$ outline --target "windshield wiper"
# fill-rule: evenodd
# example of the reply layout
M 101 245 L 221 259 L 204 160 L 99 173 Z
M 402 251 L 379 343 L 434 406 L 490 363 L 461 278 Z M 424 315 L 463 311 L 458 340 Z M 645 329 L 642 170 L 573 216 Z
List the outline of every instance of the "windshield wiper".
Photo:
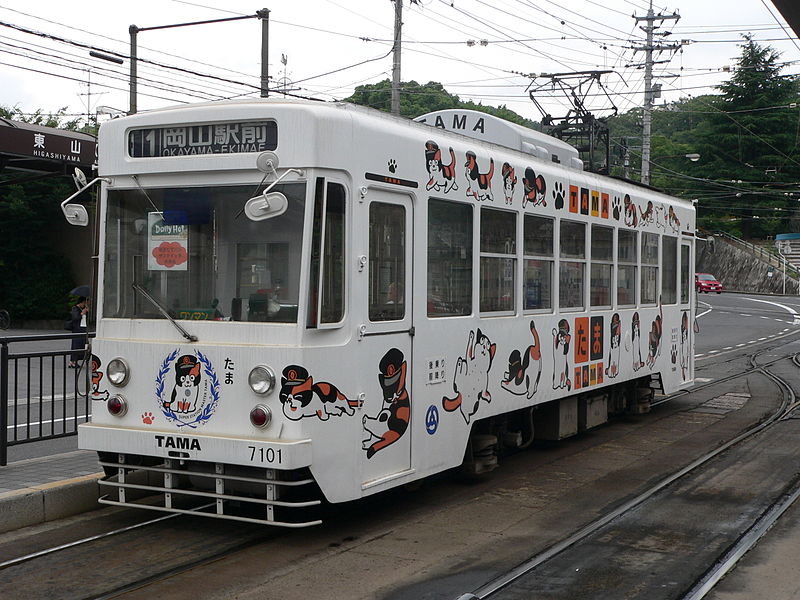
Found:
M 198 338 L 194 335 L 190 334 L 179 324 L 175 320 L 161 304 L 149 294 L 146 290 L 136 283 L 132 283 L 132 288 L 143 296 L 158 309 L 161 314 L 170 321 L 175 328 L 179 331 L 184 338 L 191 342 L 197 342 Z

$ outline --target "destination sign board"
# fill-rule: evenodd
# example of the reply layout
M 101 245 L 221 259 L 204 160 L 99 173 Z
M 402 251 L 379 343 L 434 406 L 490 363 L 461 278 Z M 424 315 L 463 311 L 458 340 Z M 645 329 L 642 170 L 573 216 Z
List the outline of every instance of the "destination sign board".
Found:
M 275 150 L 277 146 L 277 125 L 273 120 L 252 122 L 220 123 L 136 129 L 129 132 L 128 141 L 128 153 L 130 157 L 137 158 L 188 156 L 196 155 L 219 154 L 257 153 L 269 150 Z

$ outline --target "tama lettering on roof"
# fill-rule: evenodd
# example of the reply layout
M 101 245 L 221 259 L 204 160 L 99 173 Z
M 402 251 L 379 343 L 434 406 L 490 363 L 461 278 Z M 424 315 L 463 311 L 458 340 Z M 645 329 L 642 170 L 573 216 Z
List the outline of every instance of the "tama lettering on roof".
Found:
M 213 154 L 257 153 L 277 148 L 277 124 L 273 121 L 218 123 L 200 125 L 147 128 L 130 130 L 128 137 L 128 153 L 130 157 L 137 158 L 185 156 Z
M 421 118 L 418 121 L 424 123 L 440 128 L 452 131 L 461 132 L 469 131 L 473 135 L 486 133 L 486 121 L 485 117 L 461 113 L 452 113 L 448 114 L 439 114 Z
M 503 120 L 496 116 L 479 111 L 462 109 L 444 109 L 416 117 L 416 121 L 436 128 L 464 135 L 468 137 L 518 150 L 546 161 L 560 164 L 565 167 L 583 171 L 583 164 L 576 149 L 562 141 L 520 125 Z

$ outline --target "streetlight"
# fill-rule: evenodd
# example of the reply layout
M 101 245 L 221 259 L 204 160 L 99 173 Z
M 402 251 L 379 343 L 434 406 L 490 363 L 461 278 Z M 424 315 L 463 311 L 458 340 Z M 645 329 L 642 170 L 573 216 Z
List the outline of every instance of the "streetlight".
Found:
M 129 26 L 130 42 L 130 81 L 129 114 L 135 114 L 137 110 L 137 36 L 139 32 L 198 25 L 258 18 L 262 20 L 262 54 L 261 77 L 261 97 L 268 97 L 268 36 L 269 10 L 265 8 L 252 15 L 208 20 L 167 25 L 140 28 L 133 24 Z

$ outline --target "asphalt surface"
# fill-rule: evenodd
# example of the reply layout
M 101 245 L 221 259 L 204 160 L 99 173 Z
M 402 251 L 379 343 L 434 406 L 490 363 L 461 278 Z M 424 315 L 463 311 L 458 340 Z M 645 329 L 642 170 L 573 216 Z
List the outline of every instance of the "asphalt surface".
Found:
M 240 554 L 235 564 L 236 581 L 224 569 L 219 573 L 226 583 L 211 577 L 198 597 L 193 571 L 131 594 L 130 598 L 166 595 L 172 598 L 222 597 L 261 598 L 339 597 L 408 599 L 453 598 L 480 585 L 500 569 L 557 539 L 564 529 L 576 528 L 615 502 L 627 486 L 633 489 L 656 476 L 673 461 L 688 460 L 700 447 L 712 446 L 767 411 L 767 404 L 776 400 L 776 390 L 769 382 L 754 380 L 749 390 L 735 385 L 730 389 L 753 393 L 744 411 L 686 417 L 685 398 L 640 419 L 620 425 L 611 425 L 562 443 L 551 449 L 536 449 L 503 465 L 491 481 L 474 488 L 455 487 L 446 482 L 401 504 L 391 500 L 386 507 L 374 504 L 351 521 L 346 518 L 327 527 L 302 532 L 303 543 L 294 535 L 291 547 L 281 544 Z M 75 451 L 76 437 L 27 445 L 33 456 L 11 458 L 8 467 L 0 467 L 0 496 L 0 531 L 52 520 L 94 508 L 100 474 L 93 453 Z M 699 296 L 696 345 L 698 383 L 742 371 L 746 354 L 783 344 L 800 351 L 795 332 L 800 330 L 800 298 L 749 297 L 731 294 Z M 800 597 L 791 558 L 800 551 L 800 515 L 795 507 L 771 531 L 769 535 L 710 596 L 716 600 L 735 600 L 758 597 L 780 600 Z M 610 439 L 617 428 L 634 426 L 623 441 Z M 447 507 L 457 493 L 459 507 L 445 514 L 432 507 Z M 597 477 L 599 465 L 617 470 L 614 476 Z M 711 400 L 724 389 L 710 389 L 700 400 Z M 319 557 L 307 550 L 318 542 L 323 550 Z M 29 522 L 12 520 L 30 512 Z M 357 523 L 361 535 L 350 536 Z M 300 568 L 311 558 L 315 566 Z M 584 454 L 601 450 L 597 458 Z M 363 587 L 364 579 L 370 580 L 369 591 Z M 492 510 L 486 513 L 487 498 Z

